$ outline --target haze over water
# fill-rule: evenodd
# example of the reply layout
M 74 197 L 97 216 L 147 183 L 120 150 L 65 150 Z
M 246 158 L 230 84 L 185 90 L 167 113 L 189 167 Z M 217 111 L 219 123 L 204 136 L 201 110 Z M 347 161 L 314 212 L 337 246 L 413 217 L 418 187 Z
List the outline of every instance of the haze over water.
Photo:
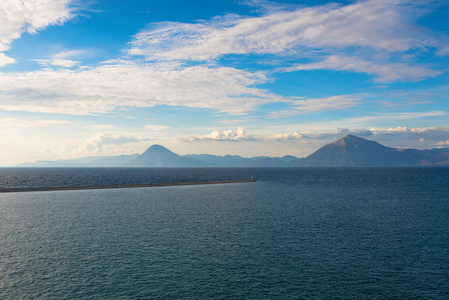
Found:
M 258 182 L 233 184 L 102 190 L 0 194 L 0 298 L 48 298 L 52 299 L 75 298 L 266 298 L 343 298 L 448 299 L 449 292 L 449 168 L 299 169 L 274 169 L 123 169 L 121 180 L 131 183 L 147 180 L 193 181 L 214 174 L 213 180 L 249 178 L 252 174 Z M 14 182 L 23 186 L 64 182 L 68 185 L 80 184 L 80 177 L 88 184 L 115 184 L 120 173 L 118 169 L 94 169 L 35 170 L 31 173 L 20 170 L 2 169 L 1 187 L 7 186 L 5 176 L 15 176 Z

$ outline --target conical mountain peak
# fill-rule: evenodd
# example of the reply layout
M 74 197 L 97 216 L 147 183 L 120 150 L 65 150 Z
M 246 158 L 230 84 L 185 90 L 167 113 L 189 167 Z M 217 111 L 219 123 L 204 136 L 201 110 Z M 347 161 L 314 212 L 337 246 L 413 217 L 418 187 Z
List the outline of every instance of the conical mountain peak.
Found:
M 187 157 L 183 157 L 179 155 L 160 145 L 155 144 L 150 147 L 141 155 L 127 165 L 134 167 L 187 167 L 204 166 L 208 166 L 208 164 L 202 161 Z
M 324 166 L 376 166 L 399 165 L 405 165 L 415 158 L 405 156 L 399 153 L 397 149 L 384 146 L 376 142 L 355 136 L 351 135 L 347 135 L 331 143 L 326 145 L 307 157 L 304 161 L 305 165 Z
M 156 144 L 155 144 L 151 146 L 146 150 L 163 150 L 172 152 L 170 150 L 160 145 Z

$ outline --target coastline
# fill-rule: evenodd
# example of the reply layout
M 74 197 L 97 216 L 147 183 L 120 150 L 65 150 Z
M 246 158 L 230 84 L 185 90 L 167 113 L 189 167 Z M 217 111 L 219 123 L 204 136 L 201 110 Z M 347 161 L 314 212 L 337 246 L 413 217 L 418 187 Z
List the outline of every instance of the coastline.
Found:
M 47 187 L 41 187 L 19 188 L 10 188 L 0 189 L 0 193 L 6 193 L 29 192 L 57 191 L 80 190 L 107 189 L 129 188 L 152 187 L 178 186 L 189 185 L 219 184 L 233 183 L 256 182 L 252 179 L 246 179 L 244 180 L 236 180 L 214 181 L 185 182 L 171 183 L 160 183 L 138 184 L 116 185 L 83 186 L 69 186 Z

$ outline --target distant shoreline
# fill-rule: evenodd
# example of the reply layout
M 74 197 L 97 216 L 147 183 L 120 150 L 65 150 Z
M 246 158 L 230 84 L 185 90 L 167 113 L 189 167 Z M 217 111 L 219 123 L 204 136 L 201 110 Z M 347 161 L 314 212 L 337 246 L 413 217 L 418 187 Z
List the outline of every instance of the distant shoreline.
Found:
M 0 193 L 6 193 L 29 192 L 57 191 L 80 190 L 107 189 L 131 188 L 150 187 L 178 186 L 189 185 L 217 184 L 234 183 L 254 182 L 256 180 L 249 179 L 244 180 L 236 180 L 214 181 L 185 182 L 169 183 L 159 183 L 137 184 L 115 185 L 84 186 L 69 186 L 47 187 L 41 187 L 19 188 L 10 188 L 0 189 Z

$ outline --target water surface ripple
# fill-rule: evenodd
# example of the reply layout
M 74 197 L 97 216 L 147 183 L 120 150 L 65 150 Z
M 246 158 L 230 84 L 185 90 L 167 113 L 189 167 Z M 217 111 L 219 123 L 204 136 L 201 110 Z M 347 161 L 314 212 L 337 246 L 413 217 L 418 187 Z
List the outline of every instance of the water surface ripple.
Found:
M 123 189 L 17 193 L 0 195 L 0 299 L 76 299 L 221 298 L 271 298 L 294 299 L 300 298 L 391 299 L 449 299 L 449 173 L 449 169 L 413 169 L 238 169 L 214 170 L 216 179 L 237 179 L 253 175 L 259 181 L 251 183 Z M 164 176 L 190 181 L 197 176 L 201 181 L 212 169 L 203 174 L 197 170 L 167 171 Z M 18 184 L 2 177 L 3 186 Z M 70 178 L 59 178 L 60 182 L 74 185 Z M 93 170 L 93 174 L 106 174 L 109 170 Z M 66 170 L 68 177 L 82 177 Z M 22 185 L 35 185 L 23 179 Z M 99 176 L 98 183 L 108 176 Z

